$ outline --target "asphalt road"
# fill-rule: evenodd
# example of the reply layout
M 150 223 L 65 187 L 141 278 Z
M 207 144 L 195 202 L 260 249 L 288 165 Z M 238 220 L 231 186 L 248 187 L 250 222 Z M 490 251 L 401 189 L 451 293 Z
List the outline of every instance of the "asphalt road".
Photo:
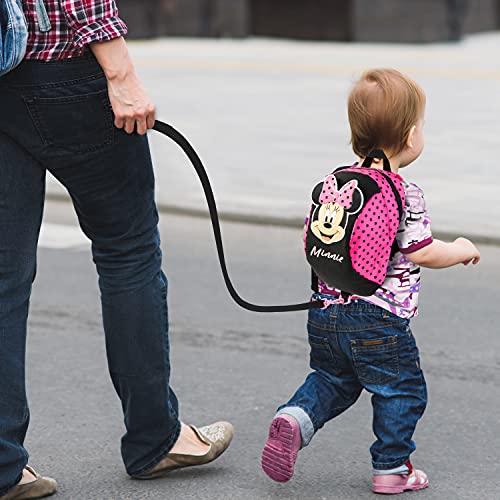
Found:
M 222 418 L 232 420 L 237 431 L 233 446 L 219 461 L 203 468 L 181 471 L 159 481 L 137 482 L 127 478 L 120 460 L 119 441 L 123 428 L 119 404 L 107 375 L 96 278 L 87 245 L 78 237 L 69 205 L 50 202 L 46 214 L 47 227 L 39 254 L 39 271 L 32 299 L 28 353 L 28 384 L 32 418 L 27 444 L 32 456 L 31 464 L 60 481 L 59 499 L 85 500 L 166 499 L 371 499 L 369 449 L 372 440 L 369 398 L 363 397 L 357 405 L 323 429 L 308 448 L 300 453 L 295 477 L 285 486 L 271 482 L 259 467 L 260 454 L 275 407 L 286 399 L 308 373 L 305 314 L 259 315 L 242 311 L 232 304 L 225 291 L 215 257 L 214 246 L 207 220 L 167 215 L 162 218 L 161 227 L 165 253 L 165 268 L 169 277 L 173 383 L 182 403 L 182 418 L 188 423 L 203 424 Z M 431 488 L 412 495 L 423 500 L 497 500 L 500 496 L 500 451 L 500 336 L 497 323 L 500 271 L 500 248 L 484 246 L 482 263 L 474 269 L 460 267 L 443 271 L 425 272 L 420 316 L 413 324 L 429 386 L 430 404 L 416 434 L 418 448 L 413 463 L 429 472 Z M 265 303 L 281 303 L 306 299 L 308 273 L 302 254 L 299 230 L 226 223 L 223 227 L 232 278 L 245 298 Z

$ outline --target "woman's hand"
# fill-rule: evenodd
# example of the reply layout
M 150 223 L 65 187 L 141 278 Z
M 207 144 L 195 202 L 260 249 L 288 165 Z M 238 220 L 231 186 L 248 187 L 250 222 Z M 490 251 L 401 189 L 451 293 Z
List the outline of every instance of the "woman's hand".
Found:
M 135 131 L 142 135 L 146 134 L 147 130 L 154 126 L 156 108 L 133 70 L 122 75 L 118 75 L 108 79 L 108 87 L 109 97 L 115 117 L 115 127 L 122 128 L 129 134 Z
M 115 117 L 115 124 L 117 128 L 123 128 L 127 133 L 131 134 L 135 131 L 141 135 L 146 134 L 147 130 L 155 125 L 155 107 L 136 74 L 124 39 L 120 37 L 111 41 L 91 43 L 90 47 L 104 71 L 108 82 L 108 89 L 109 97 Z

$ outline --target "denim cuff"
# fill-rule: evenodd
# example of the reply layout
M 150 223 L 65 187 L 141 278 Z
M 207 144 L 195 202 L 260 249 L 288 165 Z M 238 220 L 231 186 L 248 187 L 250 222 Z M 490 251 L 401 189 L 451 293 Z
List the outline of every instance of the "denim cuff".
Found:
M 17 478 L 13 484 L 5 488 L 1 489 L 0 490 L 0 498 L 7 494 L 9 491 L 19 484 L 23 477 L 23 472 L 21 472 L 21 473 Z M 24 467 L 23 470 L 24 472 Z
M 400 467 L 406 465 L 409 459 L 409 456 L 404 457 L 406 458 L 401 458 L 397 460 L 395 460 L 391 462 L 374 462 L 372 458 L 372 464 L 373 470 L 382 471 L 390 471 Z
M 284 414 L 294 417 L 297 421 L 299 425 L 302 441 L 301 447 L 307 446 L 310 442 L 314 434 L 314 426 L 309 416 L 301 407 L 295 406 L 288 406 L 279 410 L 276 415 L 277 416 Z
M 139 476 L 152 470 L 170 451 L 173 447 L 177 441 L 181 432 L 182 424 L 179 420 L 175 430 L 172 434 L 167 442 L 167 444 L 163 447 L 161 452 L 157 455 L 155 459 L 151 460 L 147 465 L 142 467 L 136 471 L 127 470 L 128 475 L 132 477 Z

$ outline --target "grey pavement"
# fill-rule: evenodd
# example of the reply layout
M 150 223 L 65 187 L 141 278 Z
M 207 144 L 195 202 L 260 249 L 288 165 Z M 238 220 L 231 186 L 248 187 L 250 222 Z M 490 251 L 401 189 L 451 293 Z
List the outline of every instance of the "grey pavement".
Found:
M 500 127 L 500 33 L 471 36 L 459 44 L 408 45 L 321 43 L 261 39 L 235 40 L 164 39 L 130 44 L 139 71 L 158 106 L 158 117 L 173 124 L 189 137 L 205 162 L 212 180 L 221 212 L 229 217 L 292 224 L 301 223 L 308 208 L 311 187 L 336 166 L 353 160 L 346 115 L 346 98 L 351 84 L 363 69 L 376 66 L 392 66 L 407 72 L 421 83 L 428 96 L 426 127 L 427 144 L 423 156 L 403 174 L 408 180 L 419 183 L 426 193 L 435 228 L 440 233 L 476 235 L 500 241 L 500 170 L 497 165 Z M 158 200 L 163 207 L 200 213 L 207 211 L 201 189 L 190 165 L 177 148 L 164 138 L 151 135 L 158 179 Z M 60 192 L 52 184 L 50 192 Z
M 238 309 L 227 296 L 217 264 L 211 232 L 206 220 L 167 214 L 160 219 L 169 289 L 173 383 L 181 402 L 182 419 L 201 425 L 224 417 L 235 422 L 236 434 L 233 446 L 218 462 L 200 469 L 179 471 L 160 481 L 136 482 L 127 478 L 120 460 L 119 439 L 123 429 L 119 404 L 107 374 L 97 286 L 88 244 L 75 227 L 70 204 L 49 202 L 47 206 L 38 273 L 32 300 L 28 352 L 28 387 L 32 417 L 27 442 L 34 466 L 60 480 L 60 500 L 224 499 L 359 500 L 374 498 L 370 491 L 369 446 L 373 439 L 370 427 L 370 405 L 368 397 L 320 431 L 309 448 L 300 453 L 295 477 L 284 486 L 271 482 L 259 469 L 260 454 L 275 407 L 289 397 L 308 372 L 305 314 L 258 315 Z M 483 245 L 480 266 L 424 272 L 421 313 L 412 326 L 421 350 L 422 364 L 429 386 L 429 407 L 415 435 L 418 446 L 413 462 L 430 474 L 431 488 L 411 495 L 423 500 L 496 500 L 500 489 L 498 436 L 500 432 L 500 340 L 497 321 L 500 292 L 500 248 Z M 308 268 L 304 260 L 299 229 L 223 223 L 230 272 L 238 289 L 245 298 L 267 304 L 303 300 L 307 297 Z

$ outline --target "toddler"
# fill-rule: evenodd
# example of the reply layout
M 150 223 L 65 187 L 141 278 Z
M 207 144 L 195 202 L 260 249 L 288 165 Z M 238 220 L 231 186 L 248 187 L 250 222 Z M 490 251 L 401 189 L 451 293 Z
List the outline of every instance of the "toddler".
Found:
M 373 426 L 376 439 L 370 449 L 373 468 L 373 492 L 393 494 L 426 488 L 429 480 L 424 472 L 413 468 L 409 457 L 416 448 L 412 438 L 416 426 L 426 407 L 427 397 L 425 380 L 420 366 L 419 353 L 410 326 L 410 319 L 417 314 L 420 283 L 420 266 L 431 268 L 444 268 L 459 264 L 479 263 L 480 253 L 472 242 L 462 237 L 449 244 L 433 238 L 422 190 L 417 185 L 403 181 L 405 200 L 403 215 L 396 237 L 397 248 L 389 262 L 385 281 L 374 294 L 368 297 L 349 296 L 319 280 L 312 300 L 325 300 L 325 309 L 310 309 L 308 320 L 308 337 L 311 350 L 310 363 L 312 371 L 290 400 L 280 407 L 270 426 L 269 436 L 262 455 L 262 466 L 267 475 L 275 481 L 286 482 L 292 477 L 298 453 L 324 424 L 346 410 L 355 403 L 364 388 L 372 394 Z M 376 149 L 384 152 L 394 173 L 414 162 L 420 155 L 424 146 L 423 130 L 426 95 L 418 84 L 398 71 L 390 69 L 368 70 L 355 84 L 347 101 L 353 151 L 360 158 L 358 166 Z M 374 159 L 371 168 L 382 168 L 381 160 Z

